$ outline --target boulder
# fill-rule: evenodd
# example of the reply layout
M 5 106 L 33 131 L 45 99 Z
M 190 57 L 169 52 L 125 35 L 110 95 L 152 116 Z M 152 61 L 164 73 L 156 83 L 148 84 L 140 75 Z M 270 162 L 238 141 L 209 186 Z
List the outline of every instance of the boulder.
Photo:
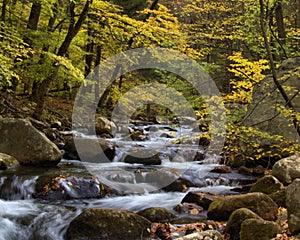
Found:
M 195 184 L 189 180 L 182 177 L 179 177 L 179 178 L 173 181 L 169 184 L 161 189 L 168 192 L 185 192 L 191 187 L 195 187 Z
M 158 153 L 150 149 L 144 149 L 142 150 L 129 152 L 128 155 L 125 156 L 124 161 L 124 162 L 134 164 L 134 163 L 138 164 L 151 165 L 160 165 L 161 163 L 162 162 Z
M 152 222 L 169 222 L 175 218 L 176 218 L 176 216 L 168 210 L 164 208 L 160 207 L 150 207 L 137 212 L 137 214 L 142 216 Z
M 274 176 L 280 181 L 286 184 L 290 184 L 294 179 L 299 178 L 300 178 L 300 155 L 295 155 L 282 159 L 275 163 L 275 164 L 272 169 L 272 175 Z
M 14 157 L 18 160 L 21 165 L 44 166 L 54 166 L 58 164 L 62 156 L 60 151 L 55 144 L 50 141 L 45 135 L 37 130 L 28 120 L 20 119 L 9 118 L 5 118 L 0 121 L 0 152 L 8 154 Z
M 222 199 L 216 200 L 210 204 L 207 214 L 209 219 L 216 220 L 227 220 L 234 211 L 240 208 L 247 208 L 251 210 L 257 214 L 264 219 L 272 221 L 276 219 L 277 213 L 278 208 L 276 203 L 267 195 L 263 193 L 247 193 L 249 194 L 239 195 L 227 196 Z
M 65 145 L 63 148 L 64 152 L 65 150 L 64 157 L 66 159 L 79 159 L 83 161 L 97 161 L 97 159 L 100 163 L 102 159 L 107 159 L 111 161 L 112 161 L 115 156 L 115 151 L 116 151 L 115 147 L 112 143 L 107 140 L 101 139 L 93 139 L 76 137 L 75 142 L 76 140 L 76 144 L 75 146 L 74 137 L 72 136 L 67 136 L 66 138 Z M 80 157 L 79 155 L 77 151 L 77 150 L 78 145 L 80 148 Z M 107 158 L 104 158 L 104 153 L 106 157 Z M 80 159 L 83 157 L 84 155 L 84 159 Z
M 205 193 L 201 192 L 189 191 L 182 200 L 181 203 L 195 203 L 200 206 L 204 208 L 203 209 L 207 210 L 208 209 L 210 204 L 215 200 L 224 197 L 222 196 L 209 193 Z
M 2 153 L 0 153 L 0 170 L 6 170 L 6 169 L 11 167 L 15 167 L 19 166 L 19 162 L 13 157 L 9 155 Z
M 277 223 L 260 219 L 247 219 L 242 223 L 240 233 L 240 239 L 243 240 L 269 240 L 273 238 L 282 231 L 280 227 Z
M 176 205 L 173 209 L 177 212 L 181 214 L 187 215 L 186 214 L 190 215 L 197 216 L 204 210 L 203 207 L 196 205 L 198 204 L 192 203 L 183 203 Z
M 89 209 L 85 211 L 75 218 L 70 224 L 68 228 L 66 233 L 67 239 L 72 240 L 86 240 L 90 239 L 105 240 L 138 240 L 149 239 L 150 236 L 151 222 L 146 219 L 145 218 L 130 211 L 123 210 L 107 209 L 95 208 L 93 209 Z
M 99 117 L 96 116 L 95 121 L 95 131 L 97 135 L 108 134 L 112 136 L 112 137 L 115 136 L 116 132 L 117 132 L 117 128 L 114 122 L 111 121 L 106 118 L 101 116 Z
M 226 233 L 230 235 L 230 239 L 233 240 L 239 240 L 240 238 L 240 231 L 241 225 L 244 220 L 253 218 L 262 220 L 262 218 L 252 211 L 246 208 L 241 208 L 236 210 L 231 214 L 231 215 L 226 225 L 225 232 Z
M 286 104 L 279 91 L 273 91 L 276 87 L 273 80 L 272 75 L 269 75 L 255 86 L 252 97 L 252 102 L 248 110 L 248 116 L 245 123 L 250 126 L 255 125 L 259 130 L 268 132 L 272 135 L 280 135 L 287 139 L 294 140 L 298 140 L 298 135 L 293 125 L 292 120 L 282 114 L 276 115 L 275 106 L 279 104 L 284 107 Z M 294 96 L 296 91 L 300 89 L 300 67 L 300 56 L 292 58 L 283 61 L 277 72 L 278 77 L 287 94 L 296 110 L 299 112 L 300 108 L 300 95 Z M 286 154 L 283 152 L 278 152 L 280 154 Z M 278 148 L 278 151 L 282 150 L 282 148 Z M 267 95 L 266 93 L 271 93 Z
M 270 194 L 268 195 L 279 207 L 283 207 L 286 208 L 286 189 L 284 189 Z
M 286 202 L 288 214 L 288 223 L 289 229 L 292 234 L 296 234 L 300 233 L 300 179 L 297 179 L 293 181 L 293 183 L 288 186 L 286 192 Z
M 267 194 L 275 193 L 276 192 L 284 189 L 284 187 L 282 183 L 272 175 L 267 175 L 257 180 L 251 187 L 249 192 L 261 192 Z
M 174 240 L 201 240 L 205 239 L 210 240 L 222 240 L 224 239 L 220 232 L 216 230 L 205 230 L 207 231 L 193 233 L 185 236 L 183 237 L 177 238 Z

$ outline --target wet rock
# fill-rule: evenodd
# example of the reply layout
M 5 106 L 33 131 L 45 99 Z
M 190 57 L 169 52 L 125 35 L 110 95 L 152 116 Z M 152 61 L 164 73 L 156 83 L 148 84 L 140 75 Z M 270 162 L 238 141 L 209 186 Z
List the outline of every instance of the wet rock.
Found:
M 39 198 L 47 200 L 63 200 L 76 199 L 99 198 L 105 196 L 105 190 L 103 185 L 99 182 L 97 178 L 79 178 L 72 176 L 68 177 L 62 176 L 45 176 L 43 177 L 39 177 L 36 184 L 36 192 L 34 195 L 35 198 Z
M 186 213 L 184 214 L 195 215 L 193 216 L 198 215 L 204 210 L 203 207 L 196 205 L 198 204 L 192 203 L 183 203 L 179 204 L 173 208 L 175 211 L 181 214 Z
M 276 192 L 284 189 L 284 187 L 282 183 L 272 175 L 267 175 L 257 180 L 257 182 L 253 184 L 249 192 L 261 192 L 267 194 L 275 193 Z
M 170 184 L 162 188 L 164 191 L 171 192 L 185 192 L 189 189 L 188 188 L 196 186 L 189 180 L 181 177 L 177 179 Z
M 189 191 L 182 200 L 181 203 L 195 203 L 200 206 L 204 208 L 206 211 L 209 207 L 209 206 L 214 200 L 222 198 L 224 196 L 207 193 L 199 192 Z
M 134 164 L 134 163 L 138 164 L 151 165 L 159 165 L 161 164 L 161 160 L 159 154 L 156 152 L 152 150 L 148 149 L 144 149 L 142 150 L 129 152 L 129 154 L 124 158 L 124 162 Z
M 150 207 L 137 212 L 137 214 L 142 216 L 152 222 L 169 222 L 173 219 L 177 217 L 176 216 L 168 210 L 164 208 L 158 207 Z
M 287 187 L 286 194 L 286 202 L 288 213 L 288 223 L 289 229 L 292 234 L 296 234 L 300 233 L 300 184 L 300 179 L 295 179 L 292 184 L 291 184 Z
M 130 135 L 130 139 L 134 141 L 145 141 L 149 140 L 149 135 L 145 133 L 143 129 L 134 129 L 136 128 L 131 129 L 129 128 Z
M 104 117 L 100 116 L 96 116 L 95 121 L 95 130 L 97 135 L 108 134 L 112 135 L 111 136 L 111 137 L 115 136 L 116 132 L 117 132 L 117 128 L 114 122 L 111 121 Z
M 207 231 L 193 233 L 180 238 L 176 238 L 175 240 L 204 240 L 202 239 L 209 240 L 222 240 L 224 239 L 220 232 L 219 232 L 215 230 L 205 230 Z
M 114 145 L 110 142 L 106 140 L 102 139 L 98 139 L 76 138 L 76 144 L 75 146 L 74 137 L 72 136 L 67 136 L 65 141 L 65 145 L 63 148 L 65 152 L 63 156 L 66 159 L 79 159 L 85 161 L 98 162 L 104 161 L 107 159 L 111 162 L 115 156 L 115 152 L 116 150 Z M 79 146 L 81 151 L 79 156 L 77 149 L 78 145 Z M 81 158 L 84 157 L 84 159 Z
M 252 171 L 252 175 L 255 176 L 263 176 L 265 172 L 265 168 L 261 165 L 259 165 L 255 167 Z
M 264 219 L 272 221 L 276 219 L 277 213 L 278 208 L 276 203 L 267 195 L 263 193 L 247 193 L 249 194 L 229 196 L 216 200 L 210 204 L 207 215 L 209 219 L 218 220 L 227 220 L 232 213 L 234 211 L 240 208 L 247 208 L 251 210 L 257 214 Z
M 205 159 L 205 152 L 197 152 L 193 160 L 194 161 L 201 161 Z
M 268 195 L 279 207 L 283 207 L 286 208 L 286 190 L 284 190 L 286 189 L 282 190 L 272 193 Z
M 247 219 L 261 219 L 262 221 L 262 218 L 252 211 L 246 208 L 241 208 L 236 210 L 235 210 L 231 215 L 226 225 L 225 232 L 226 233 L 230 235 L 230 239 L 233 240 L 239 240 L 240 238 L 240 230 L 242 222 Z
M 225 166 L 216 166 L 218 167 L 214 167 L 214 169 L 213 169 L 209 172 L 216 173 L 231 173 L 231 169 L 230 171 L 229 167 Z
M 295 155 L 282 159 L 275 163 L 275 164 L 272 169 L 272 175 L 274 176 L 280 181 L 286 184 L 290 184 L 294 179 L 299 178 L 300 178 L 300 155 Z
M 55 144 L 54 144 L 43 134 L 33 127 L 31 123 L 27 120 L 21 119 L 5 118 L 0 121 L 0 152 L 2 152 L 15 157 L 21 165 L 42 166 L 54 166 L 58 164 L 62 156 L 60 151 Z
M 62 123 L 59 121 L 57 120 L 53 122 L 50 127 L 53 128 L 60 130 L 62 129 Z
M 277 234 L 281 232 L 281 229 L 277 223 L 260 219 L 247 219 L 242 223 L 240 233 L 240 239 L 243 240 L 257 240 L 255 239 L 264 240 L 269 240 L 276 236 Z
M 0 153 L 0 170 L 6 170 L 8 168 L 12 167 L 16 167 L 20 165 L 18 161 L 12 156 L 2 153 Z
M 130 211 L 109 209 L 94 208 L 86 210 L 73 220 L 68 227 L 66 235 L 68 240 L 86 240 L 90 239 L 105 240 L 144 240 L 149 239 L 150 236 L 151 222 L 141 216 Z

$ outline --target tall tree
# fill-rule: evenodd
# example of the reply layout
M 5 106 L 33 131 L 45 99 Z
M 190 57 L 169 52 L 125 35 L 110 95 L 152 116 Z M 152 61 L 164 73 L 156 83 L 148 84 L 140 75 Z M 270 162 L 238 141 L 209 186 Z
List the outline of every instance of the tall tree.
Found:
M 87 0 L 81 12 L 77 21 L 75 21 L 75 11 L 74 13 L 75 3 L 72 1 L 70 4 L 70 13 L 71 17 L 69 26 L 67 34 L 58 51 L 56 55 L 63 58 L 66 54 L 74 37 L 78 34 L 88 14 L 92 0 Z M 58 62 L 54 62 L 52 66 L 53 70 L 41 83 L 34 91 L 35 96 L 36 95 L 35 99 L 37 99 L 37 103 L 34 114 L 35 118 L 41 120 L 45 104 L 46 96 L 47 95 L 52 83 L 56 77 L 58 73 L 60 65 Z

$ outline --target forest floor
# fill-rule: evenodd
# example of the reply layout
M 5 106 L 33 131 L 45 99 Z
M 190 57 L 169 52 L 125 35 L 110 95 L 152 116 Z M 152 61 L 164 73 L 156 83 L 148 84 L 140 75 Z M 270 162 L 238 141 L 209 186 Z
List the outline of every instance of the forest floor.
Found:
M 4 117 L 21 118 L 25 118 L 32 117 L 35 107 L 35 102 L 30 101 L 28 97 L 11 95 L 7 93 L 0 93 L 0 116 Z M 47 99 L 45 108 L 43 116 L 43 122 L 49 124 L 50 124 L 56 121 L 60 121 L 66 128 L 70 127 L 71 123 L 72 114 L 73 106 L 73 102 L 59 97 L 50 97 L 50 95 Z

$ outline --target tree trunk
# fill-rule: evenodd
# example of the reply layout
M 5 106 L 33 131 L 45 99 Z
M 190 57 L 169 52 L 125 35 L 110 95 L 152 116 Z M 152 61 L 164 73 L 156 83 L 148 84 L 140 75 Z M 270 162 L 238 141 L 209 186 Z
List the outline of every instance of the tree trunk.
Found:
M 94 78 L 96 79 L 95 84 L 95 101 L 98 102 L 100 93 L 99 92 L 99 69 L 98 65 L 99 65 L 101 60 L 102 50 L 100 45 L 97 45 L 96 50 L 95 69 L 96 67 L 95 72 L 95 76 Z
M 36 30 L 38 29 L 38 24 L 41 12 L 42 6 L 40 2 L 38 1 L 34 1 L 32 5 L 30 14 L 29 19 L 27 24 L 27 28 L 29 29 Z
M 89 10 L 90 4 L 92 0 L 87 0 L 82 11 L 81 12 L 79 17 L 76 23 L 74 23 L 74 18 L 70 21 L 70 25 L 66 36 L 58 51 L 57 55 L 60 56 L 65 56 L 73 39 L 78 33 L 81 28 L 83 23 L 87 16 Z M 37 103 L 36 108 L 34 113 L 34 117 L 39 120 L 43 119 L 42 118 L 42 115 L 45 104 L 46 96 L 47 95 L 52 83 L 55 79 L 58 73 L 59 67 L 59 63 L 55 62 L 52 67 L 53 67 L 53 71 L 40 85 L 36 91 L 37 99 Z M 71 15 L 75 18 L 75 13 L 73 16 L 74 9 L 71 8 Z M 72 1 L 71 6 L 73 3 Z
M 86 46 L 86 50 L 87 54 L 85 56 L 85 77 L 91 72 L 92 68 L 93 59 L 94 45 L 95 45 L 92 39 L 92 30 L 89 23 L 88 24 L 88 28 L 87 32 L 88 36 L 88 42 Z
M 284 20 L 283 14 L 283 10 L 281 1 L 278 1 L 275 10 L 275 15 L 277 27 L 278 37 L 282 45 L 284 45 L 286 42 L 286 36 Z
M 8 0 L 3 0 L 2 6 L 1 17 L 1 21 L 5 22 L 6 20 L 6 8 Z
M 278 78 L 273 58 L 268 39 L 266 30 L 265 21 L 264 4 L 263 0 L 259 0 L 260 6 L 260 19 L 261 29 L 264 40 L 265 47 L 267 52 L 272 73 L 273 81 L 286 103 L 286 106 L 293 112 L 292 116 L 293 120 L 293 124 L 296 130 L 299 137 L 300 137 L 300 127 L 299 122 L 295 114 L 295 109 L 287 94 L 278 80 Z

